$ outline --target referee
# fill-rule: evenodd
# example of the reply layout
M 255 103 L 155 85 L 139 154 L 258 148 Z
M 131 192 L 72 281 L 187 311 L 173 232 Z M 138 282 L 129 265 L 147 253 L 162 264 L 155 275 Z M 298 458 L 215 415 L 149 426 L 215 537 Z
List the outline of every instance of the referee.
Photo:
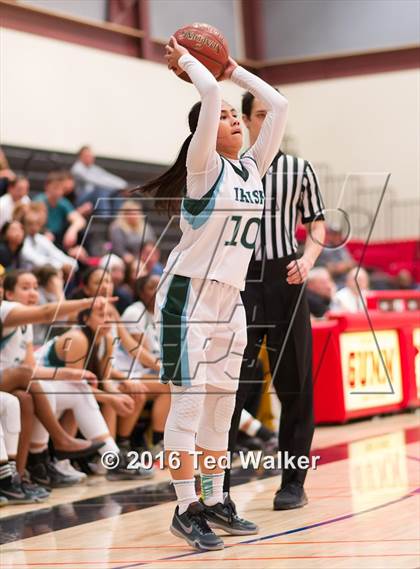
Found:
M 310 316 L 303 283 L 321 251 L 325 234 L 323 204 L 315 172 L 308 161 L 279 151 L 263 180 L 265 192 L 265 207 L 254 253 L 249 266 L 246 287 L 242 294 L 247 317 L 248 331 L 248 342 L 245 350 L 235 407 L 229 435 L 229 451 L 234 452 L 237 437 L 241 412 L 249 395 L 262 389 L 255 370 L 260 348 L 265 336 L 274 388 L 281 402 L 281 416 L 279 434 L 279 450 L 284 457 L 287 450 L 289 456 L 309 456 L 314 429 L 312 373 L 312 344 Z M 282 510 L 303 507 L 307 502 L 304 486 L 307 469 L 287 468 L 283 470 L 281 485 L 274 497 L 274 510 Z M 267 111 L 262 102 L 254 98 L 251 93 L 245 93 L 242 102 L 243 120 L 249 131 L 251 145 L 256 141 Z M 306 225 L 308 235 L 302 256 L 298 259 L 295 232 L 299 219 Z M 225 470 L 224 492 L 230 492 L 230 471 Z

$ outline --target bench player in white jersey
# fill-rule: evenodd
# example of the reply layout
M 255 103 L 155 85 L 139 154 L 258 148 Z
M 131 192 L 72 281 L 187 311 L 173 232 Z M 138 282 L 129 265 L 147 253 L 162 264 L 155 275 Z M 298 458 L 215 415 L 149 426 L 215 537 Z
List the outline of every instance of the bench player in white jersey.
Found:
M 264 203 L 264 194 L 261 180 L 275 155 L 282 139 L 286 122 L 287 102 L 283 96 L 263 81 L 239 66 L 231 59 L 223 77 L 252 92 L 267 104 L 268 113 L 259 137 L 253 147 L 239 161 L 238 157 L 242 144 L 242 133 L 236 110 L 222 100 L 218 83 L 208 70 L 172 37 L 166 48 L 168 67 L 179 74 L 185 71 L 201 95 L 201 103 L 195 104 L 189 115 L 190 136 L 186 139 L 174 165 L 160 177 L 146 184 L 142 189 L 154 194 L 157 206 L 175 214 L 181 198 L 180 219 L 182 237 L 168 259 L 156 297 L 156 322 L 160 331 L 162 359 L 161 382 L 171 382 L 171 406 L 165 428 L 164 445 L 169 458 L 179 452 L 180 464 L 174 463 L 171 473 L 178 501 L 171 527 L 172 533 L 183 538 L 193 547 L 210 550 L 223 548 L 223 542 L 208 526 L 221 528 L 231 534 L 242 535 L 257 533 L 256 525 L 237 516 L 233 502 L 223 497 L 223 468 L 206 466 L 205 461 L 226 456 L 228 430 L 234 406 L 243 352 L 247 340 L 245 314 L 240 295 L 258 231 Z M 202 453 L 200 460 L 202 497 L 198 502 L 194 484 L 193 454 L 196 448 Z

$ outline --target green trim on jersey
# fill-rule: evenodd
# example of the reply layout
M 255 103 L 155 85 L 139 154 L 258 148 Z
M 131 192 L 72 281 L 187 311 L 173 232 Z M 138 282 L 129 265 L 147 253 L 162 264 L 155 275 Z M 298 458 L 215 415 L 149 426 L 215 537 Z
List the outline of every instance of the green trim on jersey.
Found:
M 219 193 L 222 182 L 225 168 L 225 162 L 223 158 L 221 158 L 222 162 L 222 167 L 217 179 L 211 188 L 203 197 L 198 199 L 186 197 L 183 198 L 181 210 L 182 214 L 186 220 L 192 227 L 194 229 L 198 229 L 207 221 L 214 209 L 217 195 Z
M 56 339 L 51 339 L 45 346 L 46 353 L 41 354 L 41 359 L 40 363 L 46 367 L 51 367 L 55 368 L 60 367 L 66 367 L 66 362 L 60 358 L 57 354 L 55 346 Z
M 167 383 L 171 380 L 175 386 L 190 385 L 190 378 L 187 343 L 186 339 L 187 331 L 187 320 L 186 311 L 188 302 L 191 279 L 188 277 L 178 275 L 174 275 L 167 292 L 165 303 L 161 311 L 162 316 L 161 329 L 161 342 L 162 364 L 161 382 Z
M 234 170 L 245 182 L 248 180 L 249 176 L 249 172 L 246 168 L 242 163 L 240 160 L 241 168 L 239 168 L 233 163 L 230 160 L 226 159 L 229 164 L 231 165 Z

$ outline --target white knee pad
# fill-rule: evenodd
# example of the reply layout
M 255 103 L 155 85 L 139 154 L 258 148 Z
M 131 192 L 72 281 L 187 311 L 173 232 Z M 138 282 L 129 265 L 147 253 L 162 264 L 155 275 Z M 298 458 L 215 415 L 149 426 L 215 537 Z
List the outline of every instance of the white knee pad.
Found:
M 222 451 L 227 449 L 228 443 L 228 435 L 235 406 L 236 396 L 236 392 L 217 390 L 213 385 L 209 388 L 212 392 L 206 393 L 203 410 L 197 435 L 197 445 L 208 450 Z
M 164 444 L 165 450 L 172 450 L 192 452 L 195 450 L 195 441 L 202 412 L 205 397 L 204 386 L 197 386 L 179 387 L 171 384 L 171 407 L 166 422 L 164 434 Z

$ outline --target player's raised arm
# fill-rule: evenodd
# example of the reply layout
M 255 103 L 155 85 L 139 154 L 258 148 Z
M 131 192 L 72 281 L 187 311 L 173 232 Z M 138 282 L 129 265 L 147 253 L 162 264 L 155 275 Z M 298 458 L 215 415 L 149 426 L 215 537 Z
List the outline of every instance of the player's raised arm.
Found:
M 217 163 L 216 144 L 221 108 L 221 95 L 219 86 L 215 78 L 210 71 L 184 48 L 177 43 L 176 39 L 172 36 L 169 43 L 166 47 L 167 51 L 166 58 L 168 62 L 168 67 L 174 70 L 179 76 L 180 70 L 185 71 L 200 94 L 201 100 L 201 107 L 199 113 L 198 121 L 189 146 L 186 163 L 189 173 L 201 173 L 205 170 L 211 170 Z
M 139 188 L 134 188 L 131 192 L 151 194 L 155 197 L 155 207 L 159 210 L 166 210 L 169 215 L 179 212 L 179 201 L 185 196 L 186 190 L 189 197 L 194 198 L 201 198 L 208 190 L 211 183 L 217 176 L 221 161 L 216 151 L 217 134 L 219 125 L 221 106 L 221 97 L 218 83 L 208 69 L 189 53 L 187 49 L 179 45 L 173 35 L 166 47 L 166 58 L 169 69 L 180 75 L 184 72 L 188 75 L 200 94 L 201 101 L 193 106 L 188 116 L 190 135 L 184 140 L 174 164 L 161 175 L 147 182 Z M 197 178 L 193 184 L 187 184 L 187 175 Z
M 253 74 L 249 72 L 240 66 L 236 66 L 230 78 L 234 83 L 249 91 L 266 105 L 267 113 L 259 135 L 255 143 L 246 153 L 246 155 L 251 155 L 256 161 L 261 177 L 265 174 L 280 147 L 281 142 L 284 134 L 287 118 L 288 102 L 286 98 L 267 83 Z

